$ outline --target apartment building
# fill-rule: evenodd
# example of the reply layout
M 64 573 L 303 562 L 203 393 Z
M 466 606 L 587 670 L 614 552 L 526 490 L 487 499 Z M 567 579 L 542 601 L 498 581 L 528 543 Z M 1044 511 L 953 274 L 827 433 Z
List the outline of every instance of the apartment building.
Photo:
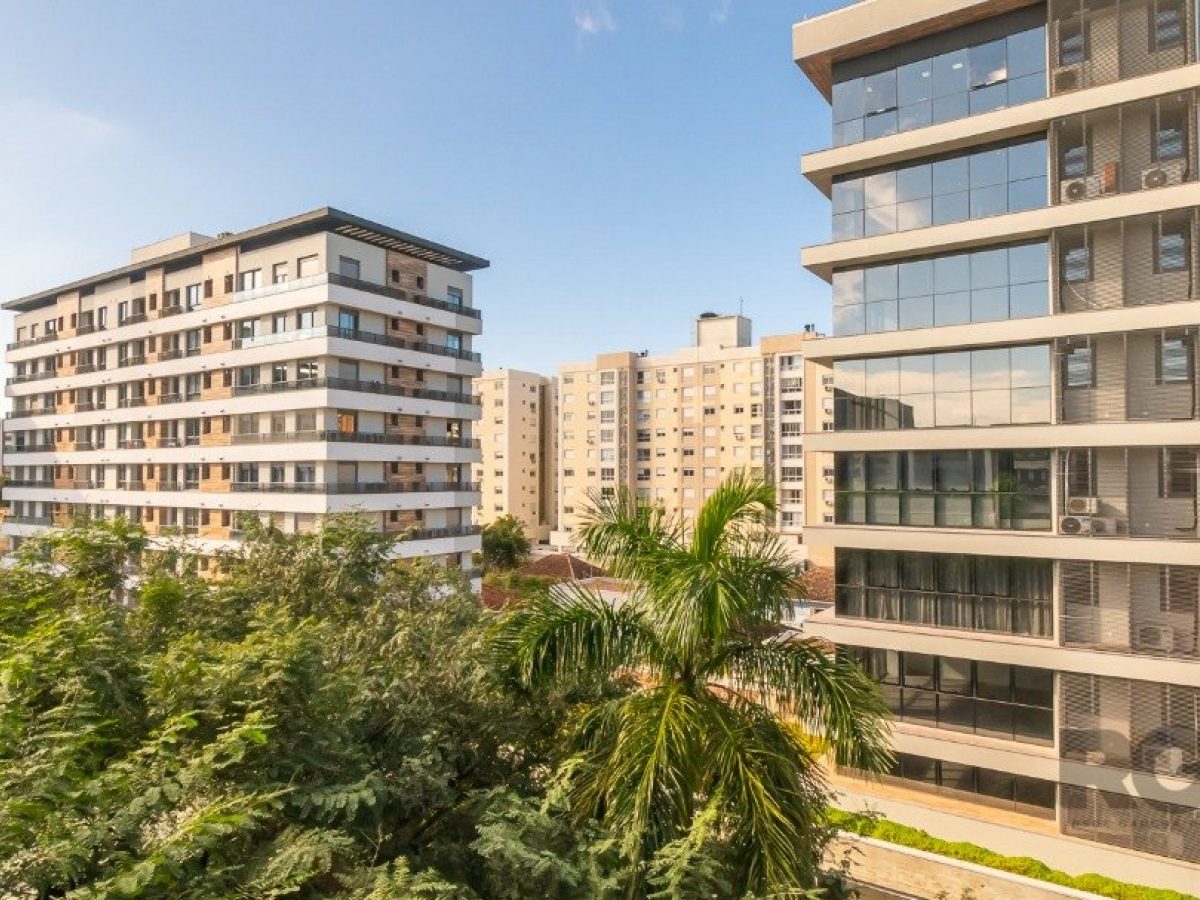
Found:
M 123 517 L 141 523 L 155 539 L 181 534 L 206 554 L 236 539 L 247 514 L 291 532 L 313 529 L 323 514 L 352 509 L 370 517 L 381 530 L 406 536 L 397 552 L 467 568 L 481 541 L 470 515 L 480 495 L 470 476 L 481 455 L 471 427 L 480 414 L 472 386 L 482 367 L 470 344 L 482 329 L 469 275 L 488 261 L 334 209 L 325 208 L 249 230 L 212 237 L 190 233 L 133 251 L 129 265 L 7 302 L 3 308 L 15 314 L 15 341 L 8 345 L 10 413 L 4 427 L 5 497 L 11 509 L 2 530 L 17 542 L 40 529 L 87 517 Z
M 809 550 L 836 563 L 836 608 L 813 616 L 806 628 L 857 655 L 879 681 L 895 715 L 896 768 L 882 784 L 846 778 L 845 796 L 948 838 L 965 839 L 1055 865 L 1194 892 L 1200 881 L 1200 538 L 1197 490 L 1200 444 L 1196 344 L 1200 323 L 1196 229 L 1198 224 L 1196 9 L 1194 0 L 938 0 L 865 0 L 794 25 L 794 60 L 831 105 L 833 145 L 804 157 L 803 174 L 831 200 L 832 239 L 803 251 L 803 264 L 832 285 L 833 335 L 806 343 L 807 469 L 830 473 L 831 518 L 808 492 Z M 830 431 L 815 418 L 821 405 L 834 416 Z
M 779 489 L 778 528 L 797 558 L 804 558 L 803 405 L 803 349 L 813 332 L 764 338 L 760 346 L 753 345 L 750 320 L 741 316 L 706 313 L 696 319 L 693 346 L 668 354 L 652 356 L 645 353 L 619 352 L 601 354 L 590 361 L 559 366 L 558 529 L 551 542 L 566 547 L 592 497 L 623 488 L 686 519 L 692 519 L 703 502 L 730 472 L 745 469 L 775 480 Z
M 481 490 L 481 501 L 477 513 L 478 524 L 486 525 L 501 516 L 512 515 L 522 522 L 531 541 L 546 542 L 555 524 L 558 506 L 555 501 L 557 436 L 555 399 L 556 379 L 538 374 L 505 368 L 486 372 L 476 381 L 483 414 L 477 428 L 483 459 L 476 467 L 476 478 Z

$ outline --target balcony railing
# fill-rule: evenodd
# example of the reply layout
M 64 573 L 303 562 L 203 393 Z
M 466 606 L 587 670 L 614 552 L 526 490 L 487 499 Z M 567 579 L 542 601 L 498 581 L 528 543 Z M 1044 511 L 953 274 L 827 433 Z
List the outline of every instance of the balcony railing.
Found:
M 5 483 L 5 487 L 18 488 L 46 488 L 53 487 L 54 483 L 52 479 L 20 479 L 14 478 L 8 479 Z
M 232 483 L 232 489 L 237 492 L 326 494 L 389 493 L 478 492 L 480 488 L 478 483 L 468 482 L 412 482 L 408 483 L 394 482 L 243 482 Z
M 477 535 L 482 533 L 482 527 L 478 525 L 464 525 L 460 526 L 412 530 L 403 533 L 402 540 L 409 541 L 429 540 Z
M 25 374 L 21 375 L 11 376 L 6 379 L 6 383 L 12 385 L 50 379 L 57 377 L 57 370 L 43 370 L 38 372 Z
M 52 452 L 55 448 L 54 442 L 39 442 L 37 443 L 28 443 L 20 445 L 13 445 L 5 448 L 5 452 L 11 454 L 30 452 Z
M 344 390 L 421 399 L 478 405 L 480 401 L 476 396 L 465 393 L 404 387 L 377 381 L 369 381 L 332 377 L 323 377 L 290 381 L 236 385 L 233 389 L 234 396 L 265 394 L 292 391 L 321 389 Z
M 59 335 L 56 333 L 49 333 L 33 338 L 29 338 L 11 342 L 6 345 L 7 350 L 14 350 L 46 343 L 52 342 L 58 339 Z
M 19 515 L 11 515 L 4 518 L 4 524 L 12 524 L 31 525 L 49 527 L 52 523 L 52 519 L 48 516 Z
M 340 285 L 430 308 L 442 310 L 477 319 L 481 318 L 480 310 L 447 300 L 442 300 L 334 273 L 321 274 L 265 286 L 257 289 L 240 292 L 234 297 L 234 302 L 241 302 L 265 296 L 270 296 L 288 291 L 326 284 Z
M 480 440 L 437 435 L 406 435 L 354 432 L 344 432 L 333 430 L 313 430 L 289 432 L 255 432 L 232 435 L 232 444 L 257 444 L 323 442 L 335 442 L 452 447 L 474 449 L 480 449 Z

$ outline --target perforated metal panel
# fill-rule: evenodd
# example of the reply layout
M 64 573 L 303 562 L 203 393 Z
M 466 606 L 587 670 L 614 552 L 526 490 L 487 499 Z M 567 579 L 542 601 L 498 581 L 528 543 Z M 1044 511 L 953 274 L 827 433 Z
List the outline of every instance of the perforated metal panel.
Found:
M 1200 811 L 1189 807 L 1108 792 L 1090 788 L 1064 784 L 1060 786 L 1060 818 L 1062 831 L 1066 834 L 1106 844 L 1200 864 Z

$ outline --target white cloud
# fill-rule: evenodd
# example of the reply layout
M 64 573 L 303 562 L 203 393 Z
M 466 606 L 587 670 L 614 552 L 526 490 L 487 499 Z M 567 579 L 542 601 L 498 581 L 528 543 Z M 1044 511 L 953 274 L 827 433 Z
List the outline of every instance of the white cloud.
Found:
M 733 0 L 718 0 L 716 8 L 711 12 L 710 17 L 714 24 L 723 25 L 727 22 L 731 12 Z
M 574 18 L 577 36 L 581 38 L 617 30 L 616 21 L 604 0 L 598 0 L 585 5 L 576 4 L 574 8 Z

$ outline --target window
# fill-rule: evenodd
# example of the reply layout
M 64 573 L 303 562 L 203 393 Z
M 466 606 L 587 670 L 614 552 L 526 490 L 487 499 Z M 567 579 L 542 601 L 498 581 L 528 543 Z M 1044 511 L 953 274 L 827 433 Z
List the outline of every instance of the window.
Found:
M 1193 499 L 1196 495 L 1198 454 L 1194 448 L 1167 447 L 1161 448 L 1160 495 L 1164 498 L 1182 498 Z
M 273 265 L 272 270 L 272 284 L 278 284 L 288 282 L 288 263 L 282 262 Z
M 317 255 L 312 255 L 298 259 L 297 264 L 297 274 L 299 278 L 304 278 L 317 275 L 319 271 L 319 260 Z
M 1160 336 L 1157 346 L 1158 353 L 1157 384 L 1190 384 L 1194 379 L 1194 345 L 1191 335 L 1185 333 L 1172 333 L 1168 332 Z
M 1061 248 L 1060 268 L 1061 276 L 1064 282 L 1070 284 L 1078 284 L 1090 282 L 1093 278 L 1091 246 L 1085 243 L 1073 245 L 1067 244 Z
M 339 256 L 339 264 L 338 271 L 341 276 L 356 280 L 360 279 L 361 268 L 360 261 L 354 258 L 343 256 Z
M 859 77 L 845 78 L 832 86 L 833 144 L 842 145 L 963 117 L 1040 98 L 1045 95 L 1045 28 L 1037 25 L 982 44 L 967 45 L 963 37 L 971 33 L 950 31 L 940 36 L 939 46 L 947 49 L 933 57 L 913 60 Z M 861 61 L 869 65 L 870 56 Z
M 462 289 L 455 287 L 447 287 L 447 298 L 449 303 L 454 306 L 461 307 L 464 301 L 464 295 Z
M 188 311 L 197 309 L 201 306 L 202 298 L 202 284 L 194 284 L 186 286 L 185 291 L 185 307 Z
M 1186 111 L 1182 108 L 1160 108 L 1156 109 L 1154 141 L 1152 148 L 1152 158 L 1158 162 L 1181 159 L 1186 156 Z
M 1090 43 L 1087 24 L 1080 16 L 1058 22 L 1059 40 L 1058 65 L 1064 67 L 1081 65 L 1090 57 Z
M 255 290 L 261 287 L 261 269 L 255 269 L 240 273 L 239 278 L 239 291 Z
M 1092 145 L 1087 128 L 1082 125 L 1073 123 L 1060 131 L 1059 142 L 1060 148 L 1059 169 L 1061 178 L 1070 179 L 1083 177 L 1091 173 L 1092 166 L 1090 149 Z
M 1090 388 L 1095 387 L 1095 371 L 1094 348 L 1090 345 L 1080 345 L 1068 349 L 1063 356 L 1063 383 L 1066 388 Z
M 1175 272 L 1187 272 L 1189 267 L 1189 232 L 1187 223 L 1164 224 L 1159 223 L 1155 251 L 1154 267 L 1156 273 Z
M 1155 51 L 1184 46 L 1184 9 L 1183 0 L 1152 0 L 1148 8 L 1150 19 L 1150 48 Z
M 296 328 L 301 330 L 315 327 L 315 309 L 303 309 L 296 312 Z

